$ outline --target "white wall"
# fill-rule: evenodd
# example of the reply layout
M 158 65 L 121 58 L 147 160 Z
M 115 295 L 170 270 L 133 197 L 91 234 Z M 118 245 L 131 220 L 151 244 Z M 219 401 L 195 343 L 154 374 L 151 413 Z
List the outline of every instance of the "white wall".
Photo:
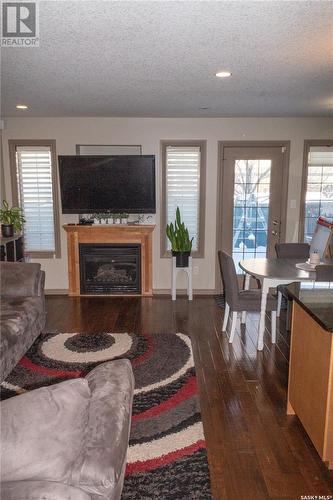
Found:
M 333 120 L 328 118 L 166 118 L 88 118 L 14 118 L 6 120 L 3 135 L 3 148 L 5 171 L 6 193 L 10 200 L 10 183 L 8 149 L 8 139 L 56 139 L 57 154 L 75 154 L 75 144 L 142 144 L 144 154 L 155 154 L 157 169 L 157 225 L 154 233 L 153 246 L 153 288 L 158 289 L 170 289 L 170 260 L 160 258 L 160 227 L 159 223 L 161 182 L 160 169 L 160 139 L 207 139 L 206 221 L 205 248 L 205 258 L 196 260 L 195 265 L 199 266 L 199 274 L 194 277 L 194 289 L 215 289 L 215 253 L 217 173 L 217 162 L 218 140 L 290 140 L 291 143 L 287 222 L 287 241 L 297 241 L 300 191 L 303 156 L 304 139 L 324 139 L 333 137 Z M 46 289 L 66 289 L 68 285 L 66 235 L 61 227 L 61 259 L 53 259 L 43 260 L 42 265 L 46 272 Z M 78 220 L 72 216 L 61 216 L 61 224 Z M 296 200 L 296 208 L 291 208 L 290 200 Z

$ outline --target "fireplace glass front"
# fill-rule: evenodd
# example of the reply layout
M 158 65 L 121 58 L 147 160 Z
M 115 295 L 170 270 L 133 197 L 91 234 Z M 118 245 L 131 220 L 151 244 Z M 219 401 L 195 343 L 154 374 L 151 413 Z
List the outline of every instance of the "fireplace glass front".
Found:
M 141 249 L 140 245 L 134 244 L 79 244 L 80 260 L 80 282 L 81 294 L 141 294 L 141 274 L 140 257 Z

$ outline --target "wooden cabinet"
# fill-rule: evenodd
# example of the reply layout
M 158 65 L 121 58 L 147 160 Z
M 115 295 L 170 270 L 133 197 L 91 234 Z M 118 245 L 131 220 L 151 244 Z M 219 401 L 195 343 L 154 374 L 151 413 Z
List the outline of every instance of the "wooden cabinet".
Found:
M 24 261 L 24 248 L 23 235 L 17 234 L 10 238 L 5 238 L 1 237 L 0 239 L 1 261 L 9 261 L 13 262 Z
M 333 466 L 333 353 L 333 333 L 325 330 L 298 304 L 294 302 L 293 311 L 289 373 L 288 400 L 287 413 L 297 415 L 322 459 L 331 470 Z

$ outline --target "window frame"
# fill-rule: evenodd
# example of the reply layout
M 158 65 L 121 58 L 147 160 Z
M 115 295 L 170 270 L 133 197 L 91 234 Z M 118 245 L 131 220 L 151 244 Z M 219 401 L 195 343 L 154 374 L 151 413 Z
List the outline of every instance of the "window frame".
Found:
M 17 206 L 19 201 L 19 196 L 18 192 L 19 188 L 17 180 L 16 149 L 18 147 L 31 146 L 47 146 L 50 148 L 51 156 L 52 185 L 53 201 L 54 228 L 55 250 L 51 252 L 47 251 L 27 251 L 26 253 L 33 258 L 61 258 L 60 222 L 59 209 L 58 182 L 56 148 L 56 141 L 47 139 L 39 140 L 26 140 L 12 139 L 8 141 L 9 147 L 10 172 L 11 176 L 12 198 L 12 203 Z
M 311 147 L 322 146 L 333 147 L 333 140 L 329 139 L 325 139 L 317 140 L 308 139 L 304 141 L 303 156 L 302 178 L 301 187 L 300 206 L 299 225 L 298 238 L 299 242 L 304 242 L 304 233 L 305 205 L 307 188 L 308 172 L 308 157 Z
M 166 150 L 167 146 L 178 147 L 200 147 L 200 171 L 199 194 L 199 218 L 198 241 L 198 250 L 192 252 L 191 254 L 193 258 L 204 258 L 205 254 L 205 224 L 206 202 L 206 162 L 207 140 L 160 140 L 161 149 L 162 171 L 162 185 L 161 208 L 161 224 L 160 247 L 160 254 L 161 258 L 171 258 L 171 251 L 167 250 L 167 239 L 165 231 L 167 223 L 167 198 L 166 187 L 167 189 L 166 174 L 167 169 L 166 160 Z

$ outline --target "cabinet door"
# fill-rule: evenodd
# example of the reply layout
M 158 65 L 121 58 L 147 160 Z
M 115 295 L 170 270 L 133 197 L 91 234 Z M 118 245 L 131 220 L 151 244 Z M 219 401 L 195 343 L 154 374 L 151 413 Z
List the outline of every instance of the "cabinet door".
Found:
M 23 261 L 24 259 L 24 243 L 22 235 L 21 237 L 17 238 L 17 239 L 15 242 L 16 260 L 17 261 Z
M 325 456 L 327 435 L 327 428 L 329 408 L 329 403 L 331 399 L 332 387 L 330 380 L 330 376 L 332 360 L 332 334 L 324 330 L 299 305 L 294 303 L 293 308 L 293 314 L 291 340 L 291 348 L 289 370 L 288 402 L 300 420 L 321 457 L 327 460 Z
M 6 260 L 6 256 L 5 245 L 1 245 L 0 248 L 0 253 L 1 257 L 0 259 L 1 261 L 5 261 Z
M 16 261 L 15 260 L 15 242 L 14 240 L 7 243 L 6 244 L 6 260 L 12 262 Z

